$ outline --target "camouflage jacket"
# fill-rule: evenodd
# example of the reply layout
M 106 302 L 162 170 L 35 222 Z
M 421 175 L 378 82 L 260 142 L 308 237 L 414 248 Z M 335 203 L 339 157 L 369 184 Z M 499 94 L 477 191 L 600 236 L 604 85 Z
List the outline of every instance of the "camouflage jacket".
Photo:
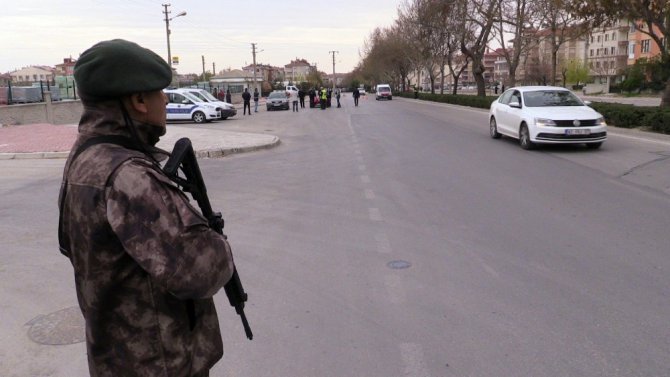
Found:
M 165 176 L 156 162 L 143 153 L 117 145 L 103 143 L 88 147 L 72 162 L 72 153 L 66 163 L 61 191 L 61 251 L 70 259 L 73 266 L 77 297 L 86 323 L 86 336 L 90 376 L 191 376 L 205 373 L 222 357 L 223 349 L 217 315 L 212 297 L 233 274 L 233 262 L 229 246 L 222 236 L 209 228 L 206 220 L 189 202 L 188 198 Z M 131 136 L 116 103 L 85 108 L 79 127 L 79 136 L 72 151 L 92 136 L 109 135 Z M 140 137 L 144 126 L 138 125 Z

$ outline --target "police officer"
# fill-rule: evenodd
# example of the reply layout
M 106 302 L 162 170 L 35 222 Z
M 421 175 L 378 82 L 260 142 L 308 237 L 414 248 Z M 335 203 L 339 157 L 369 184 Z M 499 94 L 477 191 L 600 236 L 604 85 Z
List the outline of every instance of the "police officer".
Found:
M 187 198 L 162 171 L 158 162 L 166 153 L 153 146 L 166 131 L 166 96 L 162 90 L 172 82 L 172 70 L 159 55 L 132 42 L 117 39 L 98 43 L 82 53 L 74 68 L 74 75 L 84 108 L 79 125 L 79 134 L 65 166 L 59 200 L 59 241 L 61 252 L 72 262 L 77 298 L 85 321 L 88 360 L 90 376 L 207 376 L 211 367 L 222 357 L 223 351 L 218 319 L 212 297 L 230 279 L 234 267 L 230 249 L 224 237 L 209 228 L 208 223 L 189 203 Z
M 320 106 L 322 110 L 325 110 L 327 106 L 327 90 L 324 88 L 321 89 L 320 100 Z

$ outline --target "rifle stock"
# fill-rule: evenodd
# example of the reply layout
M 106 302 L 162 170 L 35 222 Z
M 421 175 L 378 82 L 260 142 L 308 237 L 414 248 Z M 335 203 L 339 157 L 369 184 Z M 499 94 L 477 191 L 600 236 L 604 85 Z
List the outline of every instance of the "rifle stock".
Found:
M 210 228 L 227 238 L 223 232 L 224 222 L 220 212 L 213 212 L 207 193 L 206 188 L 190 139 L 186 138 L 181 138 L 176 142 L 170 157 L 163 168 L 163 170 L 170 179 L 182 187 L 183 191 L 190 193 L 193 198 L 198 204 L 203 216 L 208 220 Z M 251 340 L 253 336 L 244 311 L 245 302 L 247 301 L 248 296 L 243 287 L 235 266 L 231 279 L 223 286 L 229 301 L 229 302 L 235 309 L 242 321 L 247 338 Z M 185 177 L 183 178 L 179 176 L 180 167 Z

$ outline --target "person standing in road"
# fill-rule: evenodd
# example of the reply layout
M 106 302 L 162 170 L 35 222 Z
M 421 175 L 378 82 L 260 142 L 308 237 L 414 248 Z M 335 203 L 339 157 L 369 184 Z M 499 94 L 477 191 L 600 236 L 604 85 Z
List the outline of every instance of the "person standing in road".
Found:
M 320 105 L 322 110 L 325 110 L 327 106 L 327 90 L 324 88 L 321 89 L 320 101 Z
M 299 103 L 298 92 L 294 91 L 290 91 L 289 94 L 289 99 L 292 103 L 292 111 L 294 112 L 298 112 L 299 107 Z
M 230 247 L 223 236 L 210 228 L 207 220 L 192 206 L 187 198 L 163 172 L 158 160 L 168 154 L 154 146 L 166 131 L 166 95 L 162 90 L 171 84 L 173 70 L 159 55 L 132 42 L 118 39 L 99 42 L 81 54 L 74 68 L 74 76 L 84 109 L 78 128 L 78 135 L 65 165 L 60 191 L 58 240 L 61 253 L 70 259 L 74 272 L 74 286 L 84 319 L 89 372 L 91 376 L 206 376 L 223 354 L 222 341 L 213 296 L 231 278 L 234 268 Z
M 232 98 L 231 93 L 229 87 L 226 92 L 226 101 L 227 103 L 232 104 Z
M 314 108 L 315 106 L 315 99 L 317 95 L 315 88 L 311 88 L 308 93 L 309 98 L 310 102 L 310 108 Z
M 243 115 L 247 115 L 247 108 L 248 110 L 248 115 L 251 115 L 250 105 L 251 95 L 248 90 L 248 88 L 245 88 L 243 94 L 242 93 L 243 103 Z
M 341 108 L 340 100 L 341 94 L 340 90 L 338 88 L 336 92 L 337 108 Z
M 355 106 L 358 106 L 359 101 L 360 93 L 358 88 L 354 88 L 353 95 Z
M 258 112 L 259 97 L 259 93 L 257 88 L 255 88 L 254 91 L 253 96 L 253 100 L 255 104 L 255 111 L 253 112 Z
M 218 100 L 225 102 L 226 98 L 225 91 L 223 89 L 219 89 L 217 97 Z
M 306 94 L 304 90 L 303 89 L 299 89 L 298 94 L 300 104 L 300 108 L 305 108 L 305 98 Z

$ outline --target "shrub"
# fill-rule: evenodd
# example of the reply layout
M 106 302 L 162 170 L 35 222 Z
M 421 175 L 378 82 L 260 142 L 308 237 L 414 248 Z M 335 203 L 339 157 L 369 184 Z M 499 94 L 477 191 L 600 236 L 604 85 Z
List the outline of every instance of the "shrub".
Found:
M 418 94 L 420 100 L 427 100 L 437 102 L 453 104 L 479 108 L 488 109 L 493 101 L 499 97 L 495 96 L 489 96 L 483 97 L 471 95 L 436 94 L 420 92 Z M 409 98 L 414 98 L 414 92 L 404 92 L 396 95 Z
M 633 128 L 641 125 L 643 117 L 648 113 L 656 109 L 655 107 L 643 107 L 626 104 L 595 102 L 590 105 L 590 106 L 603 115 L 609 125 L 624 128 Z
M 656 109 L 656 111 L 649 111 L 643 118 L 641 124 L 642 126 L 647 127 L 653 131 L 666 134 L 670 134 L 670 110 Z

